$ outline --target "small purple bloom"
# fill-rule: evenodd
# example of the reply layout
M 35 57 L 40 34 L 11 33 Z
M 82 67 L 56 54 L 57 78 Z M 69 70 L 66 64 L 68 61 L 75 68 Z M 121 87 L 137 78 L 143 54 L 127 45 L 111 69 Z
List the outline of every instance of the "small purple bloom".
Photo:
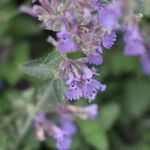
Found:
M 68 150 L 70 148 L 72 141 L 70 138 L 71 137 L 65 137 L 65 138 L 61 140 L 57 140 L 56 142 L 56 146 L 58 150 Z
M 51 127 L 50 136 L 52 133 L 52 137 L 57 141 L 60 141 L 64 139 L 64 134 L 63 130 L 59 127 L 55 125 L 51 125 Z
M 99 91 L 100 90 L 102 92 L 104 92 L 106 89 L 106 85 L 105 84 L 101 84 L 100 87 Z
M 100 23 L 102 27 L 107 29 L 110 30 L 114 29 L 116 27 L 117 23 L 117 22 L 119 18 L 122 14 L 122 2 L 118 1 L 115 1 L 117 2 L 107 4 L 103 7 L 101 9 L 99 12 L 99 15 Z
M 111 32 L 110 34 L 106 34 L 102 39 L 102 43 L 103 47 L 109 49 L 113 46 L 115 41 L 116 41 L 116 38 L 117 36 L 115 32 Z
M 58 42 L 58 46 L 57 47 L 60 53 L 73 52 L 76 50 L 76 47 L 74 42 L 71 38 L 71 33 L 67 32 L 66 29 L 65 25 L 63 24 L 62 23 L 61 31 L 57 33 L 57 37 L 59 38 Z
M 84 98 L 88 99 L 89 101 L 90 102 L 95 99 L 96 95 L 97 95 L 97 91 L 99 90 L 101 86 L 100 82 L 94 79 L 87 79 L 84 87 L 83 88 L 83 94 Z
M 83 96 L 86 100 L 87 98 L 89 102 L 93 101 L 95 98 L 97 94 L 97 91 L 95 90 L 90 89 L 92 88 L 86 88 L 88 89 L 83 89 Z
M 98 105 L 97 104 L 93 104 L 91 105 L 90 105 L 86 107 L 82 108 L 82 113 L 84 113 L 87 117 L 87 118 L 92 120 L 96 119 L 98 112 Z
M 66 92 L 66 95 L 67 99 L 72 101 L 73 100 L 77 100 L 81 98 L 82 96 L 82 91 L 80 87 L 75 84 L 77 83 L 73 82 L 72 82 L 70 86 L 70 88 L 69 86 Z
M 74 135 L 75 134 L 77 130 L 74 124 L 68 116 L 63 116 L 62 114 L 59 118 L 60 122 L 60 127 L 63 131 L 65 135 L 66 136 L 70 137 Z
M 66 82 L 66 83 L 68 87 L 66 93 L 66 98 L 69 100 L 77 100 L 81 98 L 82 96 L 82 91 L 80 87 L 79 86 L 79 81 L 75 78 L 74 77 L 72 74 L 69 74 L 69 78 Z
M 138 25 L 134 23 L 130 24 L 124 27 L 124 44 L 125 42 L 124 54 L 128 56 L 135 56 L 144 54 L 145 51 L 145 47 L 143 43 L 143 38 L 141 37 Z
M 140 59 L 141 61 L 142 69 L 145 75 L 150 75 L 150 55 L 147 51 L 147 53 L 144 53 L 143 56 L 142 54 Z
M 102 47 L 98 46 L 93 46 L 92 50 L 97 53 L 101 53 L 102 55 L 103 51 Z
M 83 67 L 83 72 L 82 79 L 84 79 L 84 80 L 92 78 L 93 74 L 93 72 L 87 67 Z
M 96 53 L 92 54 L 90 54 L 87 56 L 89 64 L 97 65 L 101 65 L 103 62 L 103 58 L 100 54 Z
M 60 53 L 73 52 L 77 49 L 75 49 L 75 44 L 72 40 L 68 39 L 64 40 L 66 39 L 60 39 L 58 42 L 58 46 L 57 47 Z
M 124 55 L 129 56 L 133 56 L 142 55 L 144 53 L 145 49 L 144 45 L 142 45 L 144 44 L 138 41 L 132 41 L 132 44 L 131 42 L 125 45 L 124 51 Z
M 36 16 L 36 14 L 32 7 L 27 6 L 23 5 L 19 7 L 19 10 L 22 12 L 34 17 Z
M 70 146 L 72 141 L 71 137 L 66 135 L 66 131 L 64 131 L 61 127 L 53 126 L 52 130 L 53 136 L 52 134 L 53 137 L 56 141 L 56 146 L 58 150 L 68 150 Z
M 39 112 L 39 114 L 38 112 L 34 118 L 34 121 L 40 123 L 38 122 L 42 122 L 46 120 L 45 115 L 45 113 L 43 112 Z

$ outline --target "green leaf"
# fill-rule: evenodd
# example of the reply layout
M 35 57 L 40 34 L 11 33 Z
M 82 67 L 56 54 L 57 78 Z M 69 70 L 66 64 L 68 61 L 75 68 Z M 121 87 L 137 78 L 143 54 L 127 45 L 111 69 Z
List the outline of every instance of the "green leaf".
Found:
M 44 79 L 55 78 L 56 74 L 56 66 L 60 63 L 58 62 L 62 61 L 62 56 L 56 52 L 51 52 L 53 53 L 50 53 L 48 57 L 47 56 L 46 60 L 44 59 L 40 59 L 32 61 L 30 61 L 22 65 L 21 68 L 24 72 L 34 77 L 38 77 Z
M 114 124 L 118 118 L 120 113 L 120 109 L 118 104 L 117 103 L 113 103 L 111 104 L 107 104 L 101 107 L 100 112 L 99 119 L 99 123 L 102 129 L 107 131 L 107 130 L 111 129 Z
M 81 133 L 84 137 L 87 143 L 93 146 L 95 149 L 100 150 L 108 150 L 109 144 L 107 136 L 105 131 L 101 128 L 100 128 L 99 124 L 95 121 L 91 121 L 87 120 L 88 121 L 79 120 L 78 123 L 79 127 L 81 131 Z
M 144 1 L 142 0 L 136 0 L 132 1 L 134 2 L 134 9 L 135 13 L 143 13 L 144 11 Z
M 31 61 L 30 61 L 26 63 L 21 66 L 21 70 L 29 75 L 30 75 L 34 77 L 43 78 L 41 79 L 46 79 L 54 77 L 55 71 L 52 67 L 52 69 L 46 66 L 42 65 L 42 64 L 44 60 L 45 59 L 39 59 Z
M 53 81 L 53 85 L 55 97 L 57 103 L 60 104 L 66 103 L 67 101 L 64 95 L 65 95 L 66 88 L 65 81 L 62 79 L 57 79 Z
M 149 0 L 145 0 L 143 1 L 144 3 L 144 15 L 149 16 L 150 16 L 150 1 Z
M 49 111 L 49 110 L 54 108 L 55 107 L 60 106 L 58 105 L 63 105 L 67 103 L 67 99 L 65 98 L 65 94 L 66 88 L 65 81 L 62 79 L 54 79 L 56 80 L 51 80 L 50 84 L 51 83 L 50 87 L 48 84 L 46 87 L 44 87 L 42 91 L 38 91 L 38 94 L 39 96 L 43 94 L 41 93 L 44 93 L 46 89 L 49 89 L 49 92 L 47 96 L 47 100 L 44 100 L 46 101 L 42 104 L 40 112 L 41 111 Z
M 125 97 L 124 104 L 125 111 L 129 118 L 135 118 L 140 117 L 149 107 L 150 103 L 149 99 L 150 101 L 150 83 L 147 81 L 143 81 L 135 80 L 137 81 L 132 81 L 127 84 L 125 92 L 126 93 Z
M 58 52 L 55 50 L 54 51 L 50 53 L 42 64 L 42 65 L 51 67 L 56 65 L 62 61 L 63 59 L 62 55 Z
M 8 62 L 7 61 L 3 63 L 0 64 L 0 77 L 1 77 L 7 81 L 8 83 L 13 85 L 17 83 L 22 77 L 24 72 L 20 71 L 19 65 L 28 59 L 29 51 L 29 43 L 25 42 L 21 42 L 19 43 L 13 48 L 12 49 L 12 53 L 10 53 L 10 57 L 11 56 Z

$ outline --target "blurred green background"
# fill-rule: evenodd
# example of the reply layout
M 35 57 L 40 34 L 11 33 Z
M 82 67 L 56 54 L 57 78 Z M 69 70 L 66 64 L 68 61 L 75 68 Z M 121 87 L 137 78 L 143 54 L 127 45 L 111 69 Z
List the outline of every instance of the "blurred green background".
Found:
M 33 59 L 44 57 L 53 49 L 51 45 L 46 42 L 46 39 L 49 34 L 54 34 L 49 31 L 45 31 L 41 29 L 38 22 L 33 18 L 18 11 L 19 6 L 24 3 L 30 4 L 32 0 L 0 0 L 0 150 L 18 150 L 43 150 L 56 149 L 51 138 L 44 142 L 39 142 L 36 140 L 35 131 L 32 125 L 29 125 L 25 123 L 30 120 L 30 115 L 35 108 L 35 101 L 34 103 L 36 88 L 45 81 L 28 76 L 20 70 L 19 66 L 26 61 Z M 150 117 L 149 119 L 150 111 L 150 77 L 143 75 L 138 57 L 125 57 L 122 53 L 123 47 L 122 38 L 122 34 L 118 32 L 118 40 L 112 50 L 106 50 L 104 55 L 105 63 L 99 68 L 100 80 L 107 84 L 107 90 L 103 94 L 99 94 L 95 102 L 100 106 L 100 112 L 96 121 L 85 121 L 77 119 L 76 122 L 78 128 L 78 132 L 73 139 L 71 150 L 150 150 Z M 150 31 L 150 17 L 149 0 L 144 0 L 144 17 L 140 25 L 145 41 L 146 47 L 150 49 L 150 39 L 149 35 Z M 86 106 L 89 103 L 85 102 Z

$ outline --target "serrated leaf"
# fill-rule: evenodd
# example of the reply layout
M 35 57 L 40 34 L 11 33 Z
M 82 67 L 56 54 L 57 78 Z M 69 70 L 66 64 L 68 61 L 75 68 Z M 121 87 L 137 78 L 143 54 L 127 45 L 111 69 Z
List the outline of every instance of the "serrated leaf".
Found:
M 46 59 L 41 59 L 30 61 L 22 65 L 21 68 L 24 72 L 34 77 L 38 77 L 44 79 L 55 78 L 56 72 L 55 74 L 56 68 L 56 66 L 62 61 L 62 57 L 58 52 L 54 51 L 55 52 L 50 53 Z
M 63 60 L 63 58 L 60 53 L 55 50 L 56 51 L 54 51 L 50 53 L 42 64 L 42 65 L 47 66 L 53 66 L 59 63 Z
M 42 59 L 38 59 L 36 60 L 30 61 L 26 63 L 21 66 L 22 71 L 23 71 L 29 75 L 31 75 L 31 76 L 40 78 L 44 79 L 53 78 L 55 74 L 55 72 L 54 68 L 52 68 L 42 65 L 42 64 L 44 60 Z

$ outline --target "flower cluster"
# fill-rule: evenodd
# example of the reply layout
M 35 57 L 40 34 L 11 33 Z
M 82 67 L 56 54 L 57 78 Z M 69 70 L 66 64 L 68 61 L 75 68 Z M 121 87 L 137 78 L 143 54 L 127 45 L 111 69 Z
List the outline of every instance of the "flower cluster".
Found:
M 88 99 L 89 102 L 95 99 L 98 92 L 104 92 L 106 88 L 106 85 L 95 79 L 98 75 L 96 67 L 102 65 L 104 60 L 103 55 L 104 50 L 112 48 L 117 39 L 116 30 L 120 29 L 124 34 L 124 41 L 125 45 L 124 50 L 124 54 L 128 56 L 141 56 L 141 58 L 143 69 L 146 74 L 150 74 L 150 56 L 146 52 L 142 37 L 140 33 L 136 16 L 123 16 L 127 1 L 118 0 L 108 3 L 103 3 L 98 0 L 63 0 L 65 1 L 57 0 L 38 0 L 38 3 L 34 3 L 32 8 L 23 6 L 19 10 L 38 18 L 38 20 L 42 22 L 42 27 L 48 30 L 54 31 L 56 34 L 56 39 L 50 36 L 48 37 L 47 41 L 54 45 L 56 49 L 64 59 L 61 63 L 57 65 L 56 71 L 58 77 L 65 79 L 67 88 L 64 94 L 67 99 L 71 101 L 78 100 L 82 98 Z M 37 130 L 37 137 L 40 141 L 45 139 L 45 134 L 52 137 L 56 142 L 57 149 L 66 150 L 70 147 L 73 135 L 74 135 L 77 129 L 73 123 L 74 116 L 78 116 L 84 119 L 95 119 L 97 114 L 97 105 L 93 104 L 84 108 L 70 105 L 61 106 L 56 108 L 53 111 L 58 118 L 57 124 L 50 121 L 49 120 L 46 113 L 38 113 L 35 118 L 35 126 Z M 70 53 L 82 54 L 82 57 L 74 58 L 70 58 Z
M 82 0 L 67 0 L 63 2 L 56 0 L 50 0 L 52 1 L 44 0 L 39 0 L 40 5 L 34 5 L 32 11 L 34 15 L 36 15 L 46 29 L 50 30 L 57 31 L 57 40 L 55 45 L 58 51 L 63 55 L 65 59 L 63 64 L 57 69 L 63 74 L 59 75 L 65 77 L 66 81 L 67 89 L 65 95 L 68 100 L 77 100 L 83 97 L 84 98 L 90 101 L 94 100 L 98 92 L 102 92 L 106 90 L 106 85 L 99 82 L 95 78 L 98 74 L 95 67 L 89 67 L 88 64 L 96 66 L 103 64 L 103 48 L 110 49 L 113 45 L 116 40 L 117 36 L 114 30 L 116 26 L 116 22 L 120 14 L 116 9 L 120 3 L 109 4 L 107 5 L 103 5 L 97 0 L 90 0 L 86 1 Z M 79 52 L 83 53 L 84 57 L 77 59 L 70 59 L 67 54 L 69 53 L 73 53 L 75 52 Z M 107 14 L 109 19 L 106 20 L 105 14 Z
M 142 38 L 140 34 L 139 28 L 137 22 L 138 22 L 135 16 L 129 16 L 126 22 L 120 20 L 125 20 L 124 11 L 126 6 L 125 1 L 117 0 L 113 2 L 109 3 L 103 3 L 98 0 L 67 0 L 63 1 L 57 0 L 39 0 L 39 4 L 34 4 L 32 9 L 22 7 L 22 11 L 32 15 L 39 18 L 37 19 L 42 22 L 42 26 L 48 30 L 51 30 L 57 32 L 57 40 L 55 40 L 49 36 L 48 41 L 52 43 L 56 48 L 56 49 L 64 58 L 64 63 L 58 69 L 61 77 L 65 77 L 67 88 L 65 95 L 68 100 L 77 100 L 83 97 L 84 98 L 90 101 L 94 100 L 98 92 L 102 92 L 106 90 L 106 85 L 102 84 L 94 78 L 98 75 L 95 67 L 103 64 L 103 53 L 104 49 L 111 49 L 117 39 L 116 29 L 121 29 L 124 34 L 124 44 L 125 42 L 124 54 L 128 56 L 133 56 L 142 55 L 145 53 L 145 49 Z M 68 55 L 70 53 L 79 53 L 83 53 L 83 58 L 74 59 L 70 59 Z M 93 67 L 89 67 L 88 64 L 93 65 Z
M 98 107 L 96 104 L 92 104 L 92 105 L 85 107 L 79 107 L 71 105 L 62 106 L 55 109 L 52 114 L 54 117 L 54 113 L 57 117 L 57 124 L 49 120 L 48 117 L 49 116 L 51 115 L 51 112 L 47 113 L 40 112 L 35 116 L 34 121 L 35 126 L 36 130 L 37 138 L 38 140 L 42 141 L 46 139 L 46 135 L 52 137 L 56 142 L 56 146 L 58 150 L 68 150 L 72 142 L 72 138 L 75 133 L 77 130 L 77 129 L 73 122 L 73 118 L 76 116 L 77 116 L 83 119 L 90 119 L 92 120 L 96 118 L 98 111 Z

